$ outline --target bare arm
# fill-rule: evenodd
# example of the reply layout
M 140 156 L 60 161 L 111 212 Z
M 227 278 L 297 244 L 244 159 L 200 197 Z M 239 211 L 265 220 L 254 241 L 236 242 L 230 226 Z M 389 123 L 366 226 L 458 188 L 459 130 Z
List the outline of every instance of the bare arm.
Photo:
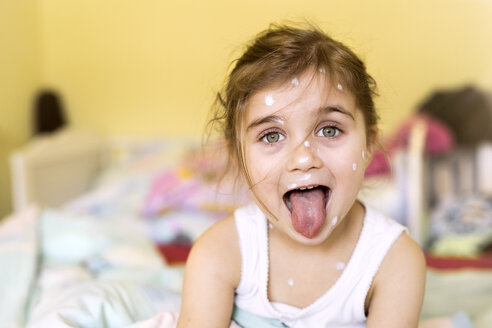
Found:
M 213 327 L 229 327 L 233 308 L 234 292 L 240 280 L 241 264 L 241 258 L 234 219 L 228 218 L 216 224 L 200 237 L 194 246 L 187 261 L 184 281 L 182 306 L 177 328 L 189 328 L 198 327 L 202 328 Z
M 370 296 L 370 300 L 366 327 L 371 328 L 391 328 L 395 327 L 402 328 L 417 328 L 424 295 L 425 283 L 425 272 L 426 268 L 425 259 L 419 246 L 406 234 L 402 234 L 389 251 L 382 263 L 379 271 L 375 278 L 373 290 Z

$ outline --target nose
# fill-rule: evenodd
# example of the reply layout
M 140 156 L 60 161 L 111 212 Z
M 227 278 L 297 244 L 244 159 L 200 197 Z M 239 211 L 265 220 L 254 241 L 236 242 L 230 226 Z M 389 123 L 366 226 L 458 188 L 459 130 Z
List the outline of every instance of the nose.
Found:
M 322 162 L 317 150 L 313 149 L 309 143 L 310 142 L 304 142 L 295 147 L 291 152 L 287 164 L 287 169 L 290 171 L 294 171 L 298 170 L 303 172 L 322 167 Z

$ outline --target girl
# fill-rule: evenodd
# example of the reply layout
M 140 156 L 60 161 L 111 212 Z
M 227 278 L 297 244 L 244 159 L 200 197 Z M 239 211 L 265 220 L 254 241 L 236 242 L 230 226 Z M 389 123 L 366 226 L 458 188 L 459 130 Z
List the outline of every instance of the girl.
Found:
M 223 123 L 223 132 L 234 165 L 239 168 L 248 184 L 255 203 L 237 210 L 233 217 L 221 221 L 206 232 L 195 244 L 188 261 L 185 276 L 182 307 L 178 327 L 228 327 L 231 322 L 242 327 L 417 327 L 423 296 L 425 268 L 423 255 L 417 244 L 407 235 L 404 227 L 358 201 L 356 197 L 363 181 L 364 173 L 376 144 L 377 120 L 373 100 L 375 84 L 359 58 L 349 49 L 314 27 L 300 28 L 285 26 L 273 26 L 258 36 L 237 61 L 228 79 L 224 93 L 217 98 L 222 110 L 217 112 L 213 122 Z

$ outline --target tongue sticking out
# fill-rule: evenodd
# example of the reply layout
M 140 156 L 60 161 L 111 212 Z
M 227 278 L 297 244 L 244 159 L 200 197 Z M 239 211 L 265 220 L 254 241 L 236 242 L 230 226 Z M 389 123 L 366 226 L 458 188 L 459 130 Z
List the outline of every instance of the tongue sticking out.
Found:
M 292 212 L 291 217 L 293 226 L 296 231 L 308 238 L 314 237 L 318 232 L 324 223 L 326 215 L 325 202 L 325 194 L 322 188 L 315 188 L 310 190 L 298 191 L 292 191 L 289 196 L 289 199 L 292 206 Z

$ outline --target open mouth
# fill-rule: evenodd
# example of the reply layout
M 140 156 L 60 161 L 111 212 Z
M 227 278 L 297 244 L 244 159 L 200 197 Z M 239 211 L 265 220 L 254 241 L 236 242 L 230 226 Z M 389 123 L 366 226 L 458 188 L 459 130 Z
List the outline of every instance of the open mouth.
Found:
M 296 189 L 290 190 L 284 194 L 283 199 L 284 203 L 288 209 L 291 214 L 293 210 L 292 200 L 290 200 L 294 198 L 307 196 L 307 194 L 312 194 L 316 193 L 317 195 L 323 199 L 325 209 L 331 194 L 330 188 L 320 185 L 313 185 L 311 186 L 301 187 Z

